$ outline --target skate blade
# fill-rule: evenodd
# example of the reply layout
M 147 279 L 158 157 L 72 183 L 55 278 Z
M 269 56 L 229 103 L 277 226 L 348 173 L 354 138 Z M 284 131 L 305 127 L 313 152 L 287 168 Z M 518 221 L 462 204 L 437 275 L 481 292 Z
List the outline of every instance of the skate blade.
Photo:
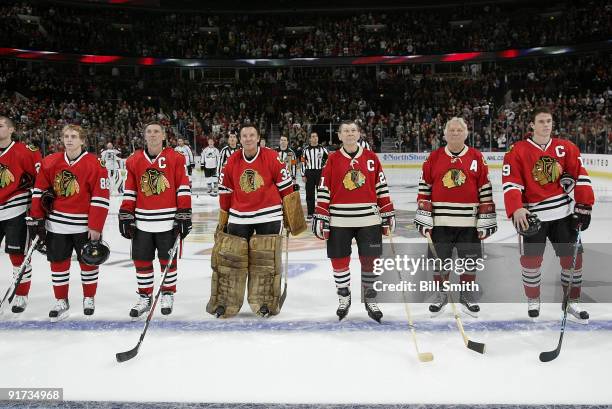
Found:
M 443 306 L 439 311 L 435 312 L 433 312 L 429 311 L 430 315 L 430 318 L 435 318 L 439 316 L 445 312 L 446 306 Z
M 462 308 L 463 313 L 474 318 L 478 318 L 479 316 L 479 312 L 475 312 L 471 311 L 466 307 L 463 304 L 461 310 Z
M 69 317 L 70 313 L 68 312 L 67 312 L 63 314 L 58 316 L 59 317 L 50 317 L 50 322 L 54 323 L 65 320 L 65 319 Z
M 589 323 L 589 319 L 582 319 L 572 316 L 574 315 L 568 314 L 568 319 L 569 321 L 583 325 L 588 325 Z
M 539 317 L 529 317 L 530 321 L 533 323 L 538 323 L 539 321 Z

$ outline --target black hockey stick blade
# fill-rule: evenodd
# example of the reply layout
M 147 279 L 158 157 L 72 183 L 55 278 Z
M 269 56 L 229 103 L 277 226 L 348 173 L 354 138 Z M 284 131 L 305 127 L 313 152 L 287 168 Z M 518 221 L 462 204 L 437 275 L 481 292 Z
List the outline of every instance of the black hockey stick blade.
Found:
M 468 340 L 467 347 L 468 348 L 472 350 L 481 354 L 484 354 L 486 345 L 483 343 L 477 342 L 470 340 Z
M 560 352 L 560 348 L 557 348 L 556 350 L 550 351 L 540 353 L 539 358 L 541 362 L 549 362 L 555 359 L 559 356 Z
M 564 331 L 563 327 L 560 337 L 559 342 L 557 348 L 551 351 L 547 351 L 543 352 L 540 353 L 539 358 L 541 362 L 549 362 L 555 359 L 559 356 L 561 349 Z
M 135 357 L 138 353 L 139 348 L 141 343 L 139 341 L 138 344 L 132 349 L 128 351 L 122 352 L 116 354 L 116 359 L 118 363 L 121 363 L 129 360 Z

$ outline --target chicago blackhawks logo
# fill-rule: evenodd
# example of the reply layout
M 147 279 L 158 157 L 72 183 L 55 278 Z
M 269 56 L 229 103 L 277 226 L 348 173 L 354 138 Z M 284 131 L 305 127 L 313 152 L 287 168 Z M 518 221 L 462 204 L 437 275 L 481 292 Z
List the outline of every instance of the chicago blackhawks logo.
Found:
M 38 147 L 35 146 L 31 144 L 29 144 L 25 146 L 30 150 L 34 152 L 38 151 Z
M 562 173 L 562 168 L 559 162 L 555 159 L 551 157 L 547 156 L 543 156 L 537 160 L 532 170 L 532 175 L 535 181 L 539 183 L 540 185 L 544 185 L 558 181 Z
M 259 189 L 264 183 L 263 178 L 259 175 L 257 171 L 250 169 L 246 169 L 242 174 L 239 181 L 240 186 L 242 191 L 246 193 L 250 193 L 255 191 Z
M 158 195 L 164 192 L 167 188 L 171 187 L 169 182 L 162 171 L 152 168 L 148 168 L 141 178 L 141 190 L 144 194 L 146 196 Z
M 448 170 L 445 174 L 442 179 L 443 185 L 447 188 L 453 188 L 458 187 L 464 184 L 466 180 L 466 176 L 462 170 L 453 168 Z
M 343 179 L 343 184 L 346 189 L 350 191 L 354 190 L 361 187 L 365 184 L 366 180 L 365 176 L 360 170 L 356 169 L 350 169 L 345 175 Z
M 56 197 L 70 197 L 74 195 L 79 193 L 80 189 L 76 176 L 68 170 L 63 170 L 56 174 L 54 179 L 53 188 Z
M 7 186 L 11 183 L 15 181 L 14 175 L 11 172 L 8 167 L 2 164 L 0 164 L 0 188 L 3 188 Z

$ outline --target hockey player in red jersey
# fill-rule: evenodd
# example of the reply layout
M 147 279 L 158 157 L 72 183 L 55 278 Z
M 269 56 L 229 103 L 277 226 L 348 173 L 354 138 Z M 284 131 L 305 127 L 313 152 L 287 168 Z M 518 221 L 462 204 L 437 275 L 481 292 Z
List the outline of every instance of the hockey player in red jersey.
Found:
M 5 251 L 9 256 L 13 269 L 14 279 L 20 267 L 24 261 L 27 244 L 26 212 L 31 200 L 31 194 L 30 190 L 34 184 L 35 177 L 40 167 L 41 155 L 37 148 L 12 140 L 12 135 L 15 130 L 14 122 L 8 117 L 0 116 L 0 243 L 5 239 Z M 12 308 L 12 313 L 20 313 L 25 310 L 31 282 L 31 267 L 28 265 L 16 290 Z
M 541 223 L 539 230 L 534 235 L 522 237 L 521 255 L 520 259 L 525 293 L 528 299 L 528 314 L 533 320 L 539 316 L 540 304 L 540 271 L 547 238 L 552 244 L 556 254 L 560 258 L 561 270 L 561 282 L 566 292 L 571 279 L 568 309 L 570 318 L 581 323 L 588 323 L 589 314 L 580 308 L 578 301 L 580 297 L 582 278 L 582 250 L 581 245 L 574 264 L 574 245 L 577 239 L 577 229 L 585 230 L 589 227 L 594 197 L 590 179 L 583 165 L 579 149 L 570 141 L 551 137 L 553 125 L 552 111 L 545 107 L 536 107 L 532 115 L 533 137 L 515 143 L 505 156 L 502 171 L 503 192 L 507 216 L 512 219 L 517 231 L 524 231 L 530 228 L 529 215 L 536 215 Z M 573 190 L 575 203 L 569 195 Z
M 126 161 L 127 175 L 122 203 L 119 214 L 119 226 L 121 235 L 126 238 L 132 240 L 132 257 L 136 270 L 139 299 L 129 313 L 134 320 L 150 310 L 154 283 L 153 263 L 156 249 L 162 271 L 171 263 L 166 278 L 162 285 L 161 311 L 164 316 L 172 313 L 177 280 L 177 259 L 169 260 L 169 253 L 178 235 L 183 239 L 190 233 L 192 225 L 191 192 L 187 174 L 185 156 L 169 147 L 164 147 L 166 134 L 161 124 L 153 122 L 146 125 L 144 129 L 145 149 L 135 151 Z
M 32 201 L 32 206 L 28 223 L 32 233 L 37 235 L 46 244 L 47 258 L 51 265 L 53 287 L 56 303 L 48 314 L 52 322 L 64 319 L 69 315 L 69 306 L 68 297 L 71 256 L 75 250 L 81 269 L 81 278 L 83 290 L 83 310 L 85 315 L 93 315 L 95 307 L 94 299 L 97 289 L 98 267 L 85 264 L 81 257 L 81 251 L 86 242 L 100 240 L 109 207 L 109 184 L 107 171 L 101 164 L 96 156 L 87 152 L 84 148 L 86 140 L 85 130 L 77 125 L 66 125 L 61 132 L 65 151 L 47 156 L 42 162 L 41 169 L 36 178 Z M 52 191 L 54 198 L 52 208 L 47 211 L 43 208 L 42 197 L 48 191 Z
M 352 239 L 356 238 L 361 266 L 361 281 L 366 311 L 371 318 L 379 322 L 383 315 L 376 303 L 376 292 L 373 287 L 377 277 L 373 272 L 374 260 L 382 255 L 382 233 L 389 234 L 395 229 L 395 214 L 384 172 L 376 154 L 358 145 L 359 129 L 355 121 L 345 121 L 339 127 L 339 137 L 343 144 L 342 148 L 330 154 L 322 173 L 318 189 L 318 197 L 312 224 L 312 230 L 316 237 L 327 241 L 327 255 L 331 261 L 339 302 L 337 314 L 341 321 L 348 313 L 351 302 L 349 265 L 350 261 Z
M 242 148 L 230 156 L 220 175 L 219 188 L 221 209 L 212 260 L 213 275 L 210 300 L 207 306 L 208 312 L 221 318 L 232 317 L 240 311 L 244 299 L 245 287 L 248 278 L 248 302 L 253 312 L 262 317 L 279 314 L 282 303 L 279 299 L 280 283 L 280 248 L 284 217 L 283 213 L 284 199 L 294 192 L 292 177 L 284 162 L 279 159 L 276 150 L 261 146 L 259 134 L 256 127 L 252 125 L 244 125 L 240 131 L 240 141 Z M 298 210 L 303 221 L 301 205 Z
M 481 241 L 495 233 L 497 229 L 495 206 L 492 197 L 492 187 L 489 180 L 488 167 L 481 152 L 464 144 L 468 134 L 467 126 L 463 118 L 453 117 L 445 124 L 444 135 L 447 145 L 432 152 L 423 164 L 417 199 L 417 209 L 414 222 L 417 229 L 423 236 L 430 235 L 438 257 L 444 260 L 452 257 L 453 248 L 457 248 L 458 258 L 475 260 L 482 257 Z M 465 312 L 476 317 L 480 309 L 474 298 L 472 292 L 467 290 L 460 293 L 460 302 Z M 448 294 L 444 291 L 439 291 L 429 308 L 432 314 L 436 315 L 442 312 L 448 302 Z M 475 282 L 476 270 L 473 266 L 461 274 L 459 279 L 464 288 L 470 287 Z M 451 271 L 435 271 L 434 279 L 442 289 L 443 282 L 448 281 Z M 434 257 L 430 249 L 427 257 Z M 446 266 L 451 263 L 441 263 Z

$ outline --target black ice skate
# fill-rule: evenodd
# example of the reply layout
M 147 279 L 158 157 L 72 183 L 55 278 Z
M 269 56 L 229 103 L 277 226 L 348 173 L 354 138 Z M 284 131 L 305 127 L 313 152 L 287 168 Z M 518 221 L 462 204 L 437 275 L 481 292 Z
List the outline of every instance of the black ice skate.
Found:
M 447 293 L 443 292 L 438 292 L 429 307 L 429 311 L 431 312 L 431 317 L 435 317 L 442 313 L 448 303 L 448 297 Z
M 340 321 L 347 316 L 349 309 L 351 305 L 351 294 L 349 288 L 345 287 L 346 288 L 341 288 L 337 290 L 339 305 L 336 313 Z
M 474 301 L 473 295 L 471 292 L 463 291 L 460 294 L 460 298 L 459 300 L 463 310 L 465 313 L 473 317 L 477 318 L 480 311 L 479 305 Z
M 365 295 L 365 307 L 369 317 L 376 321 L 380 324 L 383 314 L 378 307 L 376 301 L 375 303 L 376 291 L 370 288 L 366 290 Z

